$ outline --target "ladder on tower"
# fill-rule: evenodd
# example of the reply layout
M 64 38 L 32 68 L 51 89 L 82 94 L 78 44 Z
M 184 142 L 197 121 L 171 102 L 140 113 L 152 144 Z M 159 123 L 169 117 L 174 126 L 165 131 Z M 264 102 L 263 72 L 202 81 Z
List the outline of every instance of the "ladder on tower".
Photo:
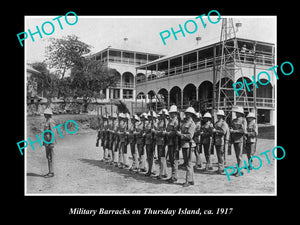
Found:
M 242 79 L 243 85 L 243 89 L 239 91 L 239 96 L 237 96 L 232 85 L 236 80 L 236 75 L 239 74 L 243 77 L 243 73 L 241 65 L 240 56 L 240 51 L 238 45 L 234 24 L 232 18 L 222 18 L 222 24 L 220 40 L 221 46 L 219 50 L 219 55 L 221 55 L 220 62 L 217 63 L 216 70 L 216 79 L 214 85 L 216 85 L 216 82 L 219 82 L 218 87 L 214 87 L 217 93 L 216 99 L 217 109 L 222 109 L 227 112 L 232 109 L 232 105 L 239 105 L 250 110 L 246 87 L 244 83 L 244 79 Z

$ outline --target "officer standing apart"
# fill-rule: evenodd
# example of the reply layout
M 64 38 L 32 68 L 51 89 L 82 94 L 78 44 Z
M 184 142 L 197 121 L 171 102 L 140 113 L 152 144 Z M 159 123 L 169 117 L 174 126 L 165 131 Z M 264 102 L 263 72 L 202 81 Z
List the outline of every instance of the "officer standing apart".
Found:
M 238 106 L 234 106 L 232 110 L 232 112 L 234 112 L 236 116 L 237 117 L 233 119 L 232 122 L 230 130 L 231 136 L 233 143 L 236 156 L 237 162 L 238 167 L 241 168 L 243 149 L 243 137 L 246 132 L 247 125 L 245 120 L 244 117 L 244 111 L 242 107 Z M 240 176 L 240 173 L 238 171 L 233 175 L 237 176 Z M 243 173 L 241 170 L 241 175 L 243 175 Z
M 218 162 L 218 173 L 220 174 L 224 174 L 224 162 L 225 146 L 228 146 L 229 138 L 228 140 L 228 135 L 226 135 L 229 129 L 228 125 L 224 119 L 225 117 L 224 111 L 222 110 L 218 110 L 217 114 L 216 112 L 217 117 L 217 121 L 214 126 L 213 131 L 213 132 L 215 135 L 215 146 L 217 154 Z
M 246 152 L 248 160 L 248 162 L 253 155 L 254 157 L 254 155 L 256 151 L 256 147 L 258 132 L 258 127 L 256 122 L 256 118 L 254 114 L 255 113 L 249 112 L 246 118 L 247 119 L 247 123 L 246 144 Z M 250 171 L 252 168 L 250 165 L 249 167 Z
M 43 144 L 45 147 L 46 156 L 48 163 L 48 170 L 49 172 L 45 175 L 43 176 L 46 178 L 54 177 L 54 141 L 56 144 L 56 139 L 51 143 L 50 144 L 43 142 Z M 55 127 L 55 122 L 52 118 L 53 112 L 52 114 L 52 110 L 48 108 L 44 112 L 45 122 L 44 120 L 42 124 L 43 128 L 43 131 L 48 130 L 52 131 L 53 133 L 53 127 Z M 45 132 L 44 136 L 44 140 L 47 142 L 51 142 L 53 138 L 54 138 L 50 132 Z
M 182 151 L 184 159 L 184 161 L 186 165 L 186 181 L 183 185 L 183 187 L 187 187 L 191 185 L 194 185 L 194 172 L 192 160 L 192 153 L 195 147 L 195 143 L 193 139 L 194 133 L 196 127 L 192 117 L 196 117 L 196 113 L 193 107 L 190 107 L 186 109 L 185 114 L 186 119 L 185 120 L 182 125 L 181 130 L 182 131 L 177 131 L 177 134 L 181 137 L 182 147 Z
M 167 142 L 169 158 L 171 166 L 171 176 L 168 180 L 169 183 L 173 183 L 177 181 L 178 166 L 179 158 L 179 151 L 181 146 L 178 145 L 178 140 L 177 131 L 179 127 L 178 119 L 178 115 L 179 113 L 176 105 L 172 105 L 169 110 L 170 121 L 169 121 L 166 129 L 167 135 Z

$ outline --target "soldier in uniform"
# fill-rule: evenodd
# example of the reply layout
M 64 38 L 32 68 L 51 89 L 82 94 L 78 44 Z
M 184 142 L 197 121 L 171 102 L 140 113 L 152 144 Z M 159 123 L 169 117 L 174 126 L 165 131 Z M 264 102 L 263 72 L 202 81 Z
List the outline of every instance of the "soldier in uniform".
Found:
M 166 171 L 167 167 L 166 156 L 166 129 L 168 122 L 168 118 L 167 118 L 169 115 L 167 110 L 166 109 L 162 109 L 158 114 L 158 120 L 157 129 L 155 132 L 155 138 L 157 147 L 159 164 L 159 177 L 158 175 L 157 179 L 162 179 L 167 177 L 167 173 Z
M 110 134 L 109 130 L 110 126 L 109 121 L 109 117 L 106 117 L 106 121 L 105 121 L 106 123 L 104 125 L 104 144 L 103 142 L 104 147 L 103 147 L 107 152 L 108 156 L 109 156 L 107 161 L 106 162 L 106 163 L 110 163 L 112 160 L 112 153 L 110 149 Z
M 56 143 L 56 141 L 54 138 L 54 142 L 50 143 L 50 144 L 43 142 L 43 144 L 45 147 L 46 156 L 48 164 L 48 170 L 49 172 L 45 175 L 44 176 L 45 178 L 49 178 L 54 176 L 54 143 Z M 47 108 L 44 112 L 45 121 L 43 122 L 42 127 L 43 125 L 43 130 L 49 130 L 53 132 L 53 127 L 55 127 L 55 122 L 52 118 L 52 116 L 53 114 L 51 109 Z M 53 135 L 49 132 L 45 132 L 44 136 L 44 140 L 47 142 L 51 142 L 54 137 L 51 136 Z
M 120 145 L 119 150 L 119 165 L 118 163 L 119 168 L 129 168 L 129 166 L 127 160 L 127 143 L 128 143 L 127 139 L 127 135 L 128 117 L 127 113 L 125 114 L 120 112 L 119 117 L 120 120 L 118 128 L 119 144 Z
M 256 151 L 256 147 L 258 132 L 258 127 L 256 122 L 256 118 L 254 114 L 255 113 L 249 112 L 246 118 L 247 119 L 246 142 L 246 152 L 248 160 L 248 162 L 253 155 L 254 157 L 254 155 Z M 249 169 L 252 169 L 251 165 L 250 167 L 249 165 Z
M 178 140 L 177 131 L 179 127 L 178 120 L 178 113 L 177 107 L 176 105 L 172 105 L 169 110 L 169 114 L 170 118 L 166 129 L 167 139 L 168 150 L 169 158 L 171 166 L 171 176 L 168 180 L 169 183 L 173 183 L 177 181 L 178 164 L 179 160 L 179 150 L 181 146 L 178 146 Z
M 106 116 L 102 116 L 103 124 L 101 134 L 102 132 L 101 137 L 101 147 L 103 148 L 104 160 L 106 163 L 109 159 L 109 155 L 108 150 L 106 146 L 107 136 L 108 122 L 108 118 Z
M 104 161 L 105 156 L 104 152 L 103 143 L 104 136 L 103 138 L 104 134 L 103 136 L 103 124 L 104 124 L 103 120 L 104 120 L 102 116 L 100 118 L 99 116 L 97 117 L 98 121 L 98 127 L 97 136 L 96 143 L 96 147 L 100 147 L 99 146 L 99 141 L 101 141 L 101 145 L 100 146 L 102 146 L 103 153 L 103 157 L 104 158 L 100 159 L 100 161 Z
M 136 124 L 136 129 L 134 132 L 135 138 L 136 136 L 136 141 L 139 157 L 139 163 L 138 170 L 137 172 L 141 171 L 142 172 L 147 172 L 146 167 L 145 148 L 145 133 L 144 135 L 145 128 L 148 122 L 147 119 L 148 117 L 146 113 L 142 113 L 140 117 L 140 122 L 139 120 Z
M 209 170 L 213 169 L 211 164 L 210 157 L 212 145 L 213 126 L 212 121 L 211 123 L 212 118 L 211 114 L 208 112 L 206 112 L 203 117 L 203 124 L 201 127 L 200 133 L 201 137 L 201 143 L 203 146 L 206 161 L 206 165 L 205 169 L 207 170 Z
M 108 131 L 108 144 L 107 144 L 109 152 L 110 152 L 111 158 L 110 164 L 113 165 L 115 160 L 115 155 L 113 147 L 114 147 L 114 143 L 115 135 L 114 137 L 115 121 L 115 117 L 116 119 L 115 115 L 111 115 L 109 116 Z
M 114 153 L 114 163 L 115 167 L 119 167 L 120 166 L 119 162 L 120 158 L 119 156 L 120 144 L 120 136 L 118 132 L 119 130 L 120 124 L 120 120 L 121 122 L 119 115 L 121 114 L 114 113 L 113 115 L 114 119 L 113 132 L 112 130 L 113 136 L 113 148 L 112 146 Z
M 215 142 L 214 142 L 217 154 L 218 162 L 218 173 L 223 174 L 224 174 L 224 162 L 225 146 L 228 146 L 229 139 L 227 134 L 229 129 L 228 125 L 224 119 L 225 118 L 225 114 L 223 110 L 218 110 L 217 114 L 216 112 L 217 118 L 217 120 L 214 126 L 213 131 L 215 138 Z
M 241 162 L 242 164 L 243 144 L 243 138 L 246 131 L 247 125 L 244 118 L 244 111 L 242 107 L 238 106 L 234 106 L 232 110 L 232 112 L 234 112 L 236 116 L 237 117 L 232 120 L 231 129 L 230 127 L 231 138 L 233 143 L 237 161 L 238 167 L 241 168 L 242 166 Z M 237 171 L 235 174 L 235 176 L 240 176 L 239 172 Z M 242 174 L 243 174 L 242 170 L 241 173 Z
M 194 136 L 193 138 L 196 145 L 195 149 L 196 163 L 196 167 L 197 169 L 201 169 L 202 165 L 201 161 L 201 157 L 200 155 L 202 152 L 201 137 L 200 133 L 201 129 L 201 118 L 202 116 L 200 112 L 197 112 L 194 121 L 196 126 Z
M 195 143 L 193 139 L 195 128 L 196 127 L 194 122 L 192 118 L 196 116 L 196 113 L 193 107 L 188 107 L 185 112 L 185 116 L 186 118 L 183 124 L 182 123 L 181 131 L 177 131 L 177 134 L 180 135 L 181 139 L 182 147 L 182 151 L 186 167 L 187 172 L 186 173 L 186 181 L 183 185 L 183 187 L 187 187 L 191 185 L 194 185 L 194 179 L 193 175 L 194 173 L 192 159 L 192 151 L 193 151 L 195 147 Z
M 135 138 L 136 126 L 139 121 L 140 123 L 140 119 L 135 113 L 131 118 L 131 122 L 128 129 L 127 134 L 128 143 L 129 143 L 131 151 L 131 154 L 133 158 L 133 160 L 132 164 L 130 168 L 130 171 L 138 171 L 138 155 L 136 145 L 136 136 Z
M 154 138 L 156 127 L 157 127 L 156 122 L 157 115 L 156 114 L 154 111 L 149 111 L 148 116 L 148 122 L 145 127 L 145 141 L 147 158 L 148 166 L 148 171 L 146 174 L 146 176 L 151 176 L 151 174 L 154 174 L 155 176 L 155 168 L 154 159 L 155 143 Z

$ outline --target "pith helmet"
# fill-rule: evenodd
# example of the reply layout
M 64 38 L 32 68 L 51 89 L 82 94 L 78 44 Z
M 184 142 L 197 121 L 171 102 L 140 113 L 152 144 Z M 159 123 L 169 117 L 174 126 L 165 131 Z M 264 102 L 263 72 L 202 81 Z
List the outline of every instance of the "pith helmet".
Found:
M 211 120 L 212 117 L 210 113 L 208 112 L 206 112 L 203 117 L 204 118 L 210 118 Z
M 123 113 L 119 113 L 119 118 L 123 119 L 124 117 L 125 119 L 125 114 Z
M 44 114 L 51 115 L 53 115 L 52 110 L 49 108 L 47 108 L 44 112 Z
M 223 110 L 218 110 L 216 114 L 218 116 L 225 116 L 225 114 Z
M 169 114 L 167 109 L 163 109 L 157 114 L 159 115 L 163 115 L 164 114 L 168 116 L 169 116 Z
M 135 113 L 131 118 L 136 120 L 139 121 L 140 121 L 140 119 Z
M 247 118 L 256 118 L 254 113 L 253 112 L 249 112 L 247 116 Z
M 148 117 L 154 116 L 152 117 L 157 118 L 157 113 L 156 115 L 155 111 L 151 111 L 153 112 L 149 111 L 148 113 Z
M 240 106 L 233 106 L 232 111 L 235 112 L 239 113 L 244 114 L 244 111 L 242 107 Z
M 190 113 L 194 115 L 195 116 L 197 116 L 194 108 L 192 107 L 188 107 L 185 111 L 185 113 Z
M 145 112 L 141 114 L 140 117 L 140 118 L 144 117 L 145 119 L 149 119 L 148 118 L 147 112 L 146 114 Z
M 170 110 L 169 108 L 169 113 L 171 113 L 176 112 L 177 114 L 178 110 L 176 105 L 171 105 Z
M 129 119 L 130 117 L 128 113 L 120 113 L 119 116 L 119 118 L 124 119 Z
M 130 119 L 130 114 L 129 113 L 125 113 L 126 119 L 130 120 L 128 119 Z
M 196 116 L 199 120 L 202 116 L 200 112 L 196 112 Z

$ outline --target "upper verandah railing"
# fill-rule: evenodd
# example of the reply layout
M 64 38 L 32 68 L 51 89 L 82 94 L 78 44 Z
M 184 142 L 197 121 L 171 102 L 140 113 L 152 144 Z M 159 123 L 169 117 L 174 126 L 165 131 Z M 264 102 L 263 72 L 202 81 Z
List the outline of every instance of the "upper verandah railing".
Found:
M 137 77 L 137 83 L 142 83 L 147 81 L 159 79 L 184 73 L 189 72 L 196 70 L 200 70 L 213 67 L 214 60 L 213 56 L 212 58 L 206 58 L 197 62 L 198 61 L 191 62 L 178 66 L 176 66 L 160 70 L 144 70 L 145 76 L 146 77 Z M 254 64 L 254 57 L 255 57 L 256 65 L 268 66 L 270 67 L 274 66 L 275 61 L 273 56 L 272 55 L 260 54 L 256 54 L 256 56 L 252 53 L 240 53 L 240 59 L 241 60 L 235 59 L 237 63 L 252 64 Z M 221 61 L 221 56 L 217 56 L 215 60 L 216 60 L 216 65 L 219 66 Z M 226 63 L 231 63 L 233 59 L 229 59 Z

